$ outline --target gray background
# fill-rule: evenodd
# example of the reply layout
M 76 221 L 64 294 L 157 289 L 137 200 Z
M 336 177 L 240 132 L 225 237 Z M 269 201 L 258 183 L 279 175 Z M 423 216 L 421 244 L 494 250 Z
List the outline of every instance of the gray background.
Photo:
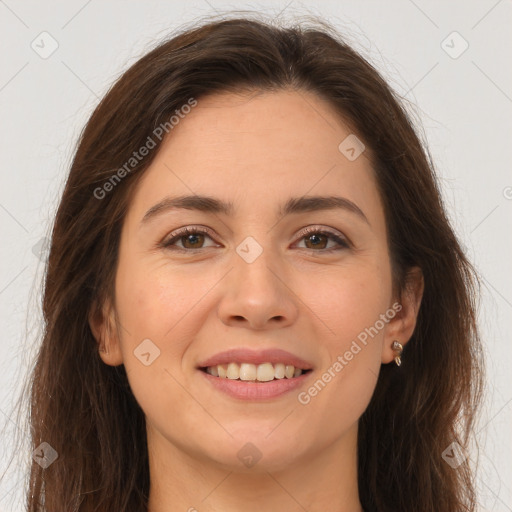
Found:
M 511 135 L 512 115 L 512 4 L 511 0 L 454 1 L 450 2 L 418 0 L 319 2 L 278 1 L 225 3 L 216 0 L 183 2 L 154 0 L 150 2 L 82 0 L 45 2 L 0 0 L 0 32 L 2 64 L 0 68 L 1 165 L 0 212 L 1 243 L 0 248 L 0 426 L 2 434 L 0 449 L 0 476 L 5 469 L 15 433 L 27 441 L 25 424 L 14 413 L 14 400 L 19 394 L 36 348 L 42 318 L 39 309 L 42 270 L 45 253 L 44 241 L 55 212 L 78 134 L 100 98 L 114 79 L 168 33 L 192 20 L 233 9 L 261 10 L 284 20 L 315 13 L 330 20 L 349 41 L 382 72 L 394 89 L 417 106 L 411 106 L 441 176 L 444 197 L 452 222 L 468 254 L 484 277 L 479 317 L 488 365 L 488 383 L 485 403 L 478 427 L 479 462 L 478 488 L 481 511 L 512 511 L 512 427 L 512 345 L 508 334 L 512 326 L 511 231 L 512 215 Z M 23 459 L 31 457 L 28 447 L 0 485 L 0 512 L 22 511 Z M 44 59 L 40 54 L 51 49 L 52 38 L 59 44 L 56 52 Z M 469 456 L 476 462 L 476 449 Z M 52 36 L 39 36 L 44 30 Z

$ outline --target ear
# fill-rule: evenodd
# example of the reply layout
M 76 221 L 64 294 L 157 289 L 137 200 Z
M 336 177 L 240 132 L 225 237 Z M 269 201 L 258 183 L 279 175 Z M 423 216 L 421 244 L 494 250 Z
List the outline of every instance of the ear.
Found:
M 105 301 L 102 307 L 99 306 L 98 301 L 94 300 L 88 316 L 88 320 L 91 331 L 97 342 L 99 354 L 104 363 L 111 366 L 117 366 L 123 364 L 123 359 L 115 319 L 115 313 L 109 301 Z
M 391 320 L 387 324 L 385 333 L 383 350 L 381 359 L 383 363 L 391 363 L 396 355 L 392 348 L 392 343 L 396 340 L 404 346 L 410 339 L 414 331 L 421 302 L 423 296 L 424 284 L 423 273 L 419 267 L 413 267 L 408 270 L 406 277 L 406 281 L 404 290 L 398 300 L 401 306 L 401 308 Z

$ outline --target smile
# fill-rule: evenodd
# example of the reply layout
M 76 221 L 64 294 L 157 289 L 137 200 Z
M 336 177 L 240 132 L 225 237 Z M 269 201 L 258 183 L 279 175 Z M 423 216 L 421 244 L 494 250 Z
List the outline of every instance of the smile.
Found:
M 220 364 L 200 369 L 215 377 L 224 378 L 249 382 L 268 382 L 274 380 L 295 378 L 311 370 L 304 370 L 295 366 L 282 363 L 274 363 L 266 362 L 261 364 L 243 363 L 240 364 L 233 362 L 226 364 Z

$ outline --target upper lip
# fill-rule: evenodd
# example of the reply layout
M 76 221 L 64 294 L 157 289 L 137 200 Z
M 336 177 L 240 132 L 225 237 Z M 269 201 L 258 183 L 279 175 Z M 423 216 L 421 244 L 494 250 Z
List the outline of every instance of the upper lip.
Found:
M 235 348 L 218 353 L 199 363 L 199 368 L 204 368 L 221 364 L 235 363 L 239 364 L 244 363 L 249 363 L 257 365 L 264 363 L 281 363 L 287 365 L 292 365 L 296 368 L 307 370 L 312 369 L 312 365 L 303 359 L 291 353 L 281 349 L 275 349 L 253 350 L 242 348 L 239 349 Z

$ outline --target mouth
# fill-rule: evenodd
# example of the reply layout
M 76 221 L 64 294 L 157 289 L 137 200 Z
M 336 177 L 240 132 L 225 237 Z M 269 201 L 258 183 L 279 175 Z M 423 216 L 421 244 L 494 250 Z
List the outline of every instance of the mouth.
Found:
M 303 368 L 290 364 L 265 362 L 260 364 L 230 362 L 230 363 L 199 367 L 200 370 L 214 377 L 221 379 L 235 380 L 251 383 L 261 383 L 287 379 L 295 379 L 312 371 L 310 368 Z
M 234 399 L 249 401 L 264 401 L 273 400 L 286 395 L 299 388 L 304 386 L 314 368 L 310 362 L 290 352 L 276 348 L 270 348 L 255 350 L 241 347 L 230 349 L 212 356 L 200 362 L 196 368 L 204 376 L 206 384 Z

